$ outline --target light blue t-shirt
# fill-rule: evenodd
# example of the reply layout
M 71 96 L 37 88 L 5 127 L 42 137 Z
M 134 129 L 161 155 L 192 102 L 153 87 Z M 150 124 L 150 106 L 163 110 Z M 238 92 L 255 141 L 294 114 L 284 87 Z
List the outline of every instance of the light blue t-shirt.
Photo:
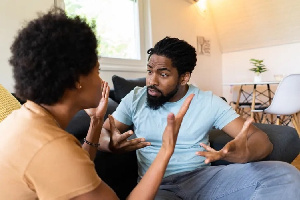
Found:
M 167 167 L 164 177 L 181 172 L 190 171 L 203 166 L 208 166 L 204 162 L 205 158 L 194 154 L 195 152 L 205 150 L 198 144 L 202 143 L 209 144 L 208 131 L 213 127 L 220 129 L 239 116 L 226 102 L 219 97 L 212 94 L 212 92 L 204 92 L 192 85 L 190 85 L 187 93 L 183 98 L 176 102 L 167 102 L 162 107 L 157 110 L 150 109 L 147 105 L 147 87 L 137 87 L 124 97 L 113 115 L 115 119 L 127 125 L 134 125 L 134 132 L 137 138 L 145 138 L 147 142 L 151 142 L 151 146 L 150 146 L 137 150 L 138 168 L 138 173 L 141 178 L 143 176 L 152 163 L 161 147 L 163 133 L 167 123 L 167 115 L 171 112 L 176 115 L 187 96 L 194 93 L 195 95 L 186 114 L 183 119 L 176 144 L 174 153 L 171 158 Z

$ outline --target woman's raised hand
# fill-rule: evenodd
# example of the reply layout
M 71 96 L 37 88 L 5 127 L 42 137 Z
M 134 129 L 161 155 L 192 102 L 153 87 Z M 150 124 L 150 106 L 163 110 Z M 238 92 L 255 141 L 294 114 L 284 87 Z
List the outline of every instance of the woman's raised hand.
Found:
M 105 115 L 107 110 L 108 104 L 109 93 L 110 89 L 107 82 L 103 81 L 102 84 L 103 85 L 102 90 L 102 96 L 99 103 L 98 107 L 96 108 L 85 109 L 86 113 L 91 117 L 102 118 L 104 118 Z

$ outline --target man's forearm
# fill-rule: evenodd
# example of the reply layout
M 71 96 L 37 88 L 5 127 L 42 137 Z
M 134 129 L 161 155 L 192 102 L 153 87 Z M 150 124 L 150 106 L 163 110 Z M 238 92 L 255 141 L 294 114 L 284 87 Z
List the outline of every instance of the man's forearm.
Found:
M 270 141 L 266 133 L 258 129 L 257 130 L 250 135 L 249 134 L 248 141 L 248 147 L 249 151 L 248 162 L 251 161 L 255 161 L 263 159 L 271 153 L 273 149 L 273 145 Z

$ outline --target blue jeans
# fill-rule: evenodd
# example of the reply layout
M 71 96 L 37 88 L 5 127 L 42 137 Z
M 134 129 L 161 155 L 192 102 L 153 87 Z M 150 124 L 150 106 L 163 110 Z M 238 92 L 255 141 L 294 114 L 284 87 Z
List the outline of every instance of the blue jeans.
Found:
M 276 161 L 262 161 L 243 164 L 236 164 L 217 166 L 204 167 L 190 172 L 185 172 L 169 176 L 163 179 L 155 200 L 205 200 L 211 200 L 215 199 L 222 200 L 244 200 L 248 199 L 279 200 L 293 200 L 300 199 L 300 171 L 293 166 L 287 163 Z

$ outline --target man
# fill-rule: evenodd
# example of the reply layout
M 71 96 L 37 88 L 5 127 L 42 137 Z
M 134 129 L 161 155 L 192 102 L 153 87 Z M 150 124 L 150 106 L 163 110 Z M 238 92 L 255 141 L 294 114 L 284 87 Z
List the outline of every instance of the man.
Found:
M 113 114 L 117 129 L 110 130 L 108 119 L 104 124 L 100 140 L 102 147 L 100 149 L 115 152 L 129 151 L 137 149 L 138 173 L 141 179 L 153 161 L 161 145 L 161 136 L 166 125 L 165 115 L 170 112 L 177 113 L 184 99 L 191 94 L 195 95 L 183 120 L 179 133 L 174 153 L 169 163 L 155 199 L 284 199 L 295 199 L 300 196 L 300 174 L 298 170 L 286 163 L 272 161 L 266 162 L 250 162 L 263 159 L 272 151 L 273 147 L 266 134 L 254 126 L 251 119 L 246 121 L 237 114 L 225 101 L 209 92 L 202 91 L 192 85 L 187 85 L 197 61 L 195 50 L 192 46 L 182 40 L 166 37 L 160 41 L 152 48 L 147 51 L 149 55 L 147 69 L 146 88 L 137 87 L 124 98 L 117 109 Z M 208 131 L 213 127 L 223 130 L 234 139 L 218 152 L 209 146 Z M 210 163 L 220 159 L 238 163 L 246 163 L 211 167 Z M 133 134 L 131 130 L 120 135 L 132 125 L 137 139 L 127 140 Z

